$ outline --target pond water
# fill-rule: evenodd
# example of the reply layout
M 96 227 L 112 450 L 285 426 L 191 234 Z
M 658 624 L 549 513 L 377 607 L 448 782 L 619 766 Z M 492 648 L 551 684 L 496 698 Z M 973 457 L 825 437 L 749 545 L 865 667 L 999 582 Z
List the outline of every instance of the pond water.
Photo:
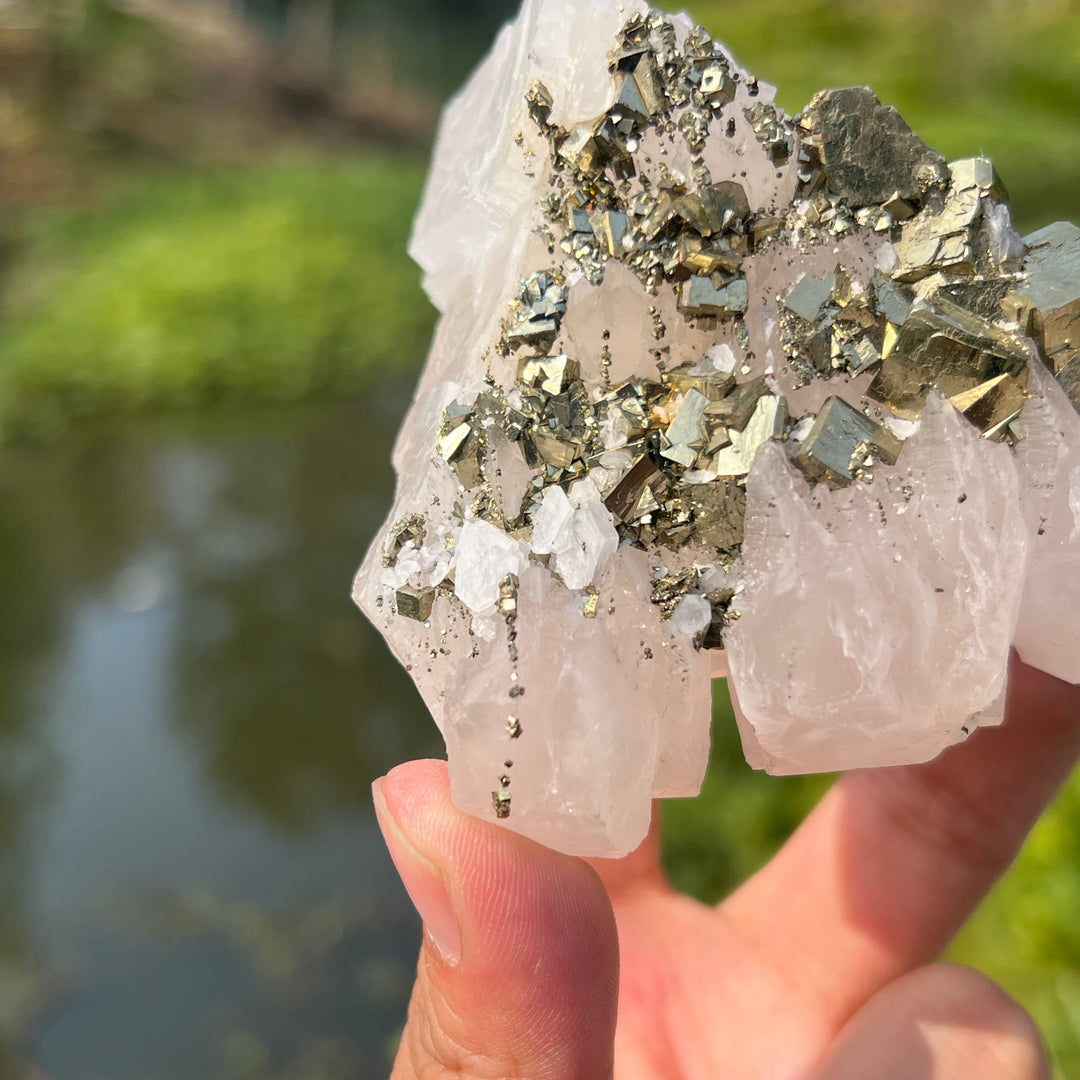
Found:
M 411 983 L 420 927 L 386 857 L 370 807 L 370 781 L 406 757 L 441 754 L 441 742 L 409 680 L 349 600 L 350 579 L 391 500 L 389 449 L 411 387 L 403 381 L 386 384 L 364 401 L 245 417 L 134 421 L 76 434 L 58 446 L 0 457 L 0 1076 L 41 1080 L 264 1080 L 386 1076 Z

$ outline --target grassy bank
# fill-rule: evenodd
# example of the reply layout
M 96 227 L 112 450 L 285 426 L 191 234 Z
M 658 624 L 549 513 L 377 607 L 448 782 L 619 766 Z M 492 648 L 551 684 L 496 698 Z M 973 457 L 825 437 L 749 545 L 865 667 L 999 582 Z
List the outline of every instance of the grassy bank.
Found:
M 360 156 L 346 160 L 264 165 L 240 171 L 178 171 L 138 175 L 106 205 L 91 210 L 43 209 L 26 216 L 7 273 L 0 312 L 0 429 L 5 434 L 48 434 L 79 417 L 163 408 L 188 408 L 222 401 L 298 400 L 316 394 L 352 392 L 385 365 L 418 364 L 426 348 L 434 314 L 419 290 L 419 272 L 404 253 L 410 218 L 422 185 L 422 164 L 410 158 Z

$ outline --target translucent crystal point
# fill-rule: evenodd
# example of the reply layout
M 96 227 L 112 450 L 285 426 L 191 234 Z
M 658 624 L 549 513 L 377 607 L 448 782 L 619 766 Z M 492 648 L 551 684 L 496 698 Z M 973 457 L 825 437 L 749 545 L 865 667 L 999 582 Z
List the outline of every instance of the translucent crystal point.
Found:
M 876 477 L 873 483 L 832 491 L 823 484 L 811 489 L 776 444 L 760 453 L 749 483 L 743 586 L 736 600 L 743 614 L 725 639 L 739 704 L 771 773 L 837 770 L 926 760 L 967 735 L 975 718 L 1000 696 L 1024 579 L 1014 569 L 1024 565 L 1028 540 L 1020 513 L 1017 471 L 1008 447 L 988 444 L 943 398 L 935 397 L 926 408 L 919 432 L 906 444 L 904 468 Z
M 1016 463 L 1021 478 L 1023 514 L 1028 528 L 1031 554 L 1015 638 L 1016 648 L 1024 661 L 1070 683 L 1080 683 L 1080 481 L 1080 417 L 1056 380 L 1046 370 L 1032 365 L 1032 397 L 1024 411 L 1025 437 L 1016 448 Z

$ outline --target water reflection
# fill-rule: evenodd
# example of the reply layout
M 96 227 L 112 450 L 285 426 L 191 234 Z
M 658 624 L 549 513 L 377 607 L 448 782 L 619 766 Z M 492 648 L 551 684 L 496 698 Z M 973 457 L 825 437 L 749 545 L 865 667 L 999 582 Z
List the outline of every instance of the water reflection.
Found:
M 385 406 L 375 413 L 365 403 L 235 420 L 207 418 L 121 425 L 77 436 L 60 448 L 0 461 L 0 583 L 5 590 L 0 636 L 0 1026 L 25 1063 L 58 1080 L 378 1076 L 384 1068 L 410 982 L 418 930 L 379 842 L 370 811 L 369 780 L 401 759 L 442 749 L 412 685 L 349 603 L 348 582 L 390 499 L 389 447 L 410 388 L 393 382 L 372 396 Z M 0 1061 L 0 1076 L 24 1076 L 11 1053 Z

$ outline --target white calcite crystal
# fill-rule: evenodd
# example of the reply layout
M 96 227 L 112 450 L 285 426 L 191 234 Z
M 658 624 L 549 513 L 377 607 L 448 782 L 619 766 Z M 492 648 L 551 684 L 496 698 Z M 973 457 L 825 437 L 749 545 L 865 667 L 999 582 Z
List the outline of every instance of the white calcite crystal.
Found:
M 779 774 L 923 762 L 980 726 L 1002 722 L 1008 650 L 1060 678 L 1080 683 L 1080 229 L 1060 223 L 1020 240 L 989 160 L 945 162 L 865 86 L 820 92 L 795 120 L 692 21 L 616 0 L 528 0 L 463 91 L 447 106 L 411 248 L 442 317 L 413 404 L 393 452 L 399 487 L 391 514 L 356 578 L 354 596 L 411 674 L 446 739 L 455 803 L 568 853 L 613 856 L 635 848 L 648 828 L 651 798 L 696 794 L 708 759 L 712 678 L 728 675 L 748 761 Z
M 569 496 L 558 484 L 545 488 L 540 504 L 533 515 L 531 550 L 536 555 L 550 555 L 549 566 L 570 590 L 580 590 L 592 585 L 619 547 L 619 536 L 614 526 L 611 513 L 603 504 L 601 493 L 590 475 L 571 484 Z
M 470 519 L 465 522 L 457 538 L 455 549 L 455 594 L 474 615 L 494 615 L 500 592 L 500 584 L 508 575 L 519 575 L 527 564 L 527 549 L 518 541 L 484 520 Z

